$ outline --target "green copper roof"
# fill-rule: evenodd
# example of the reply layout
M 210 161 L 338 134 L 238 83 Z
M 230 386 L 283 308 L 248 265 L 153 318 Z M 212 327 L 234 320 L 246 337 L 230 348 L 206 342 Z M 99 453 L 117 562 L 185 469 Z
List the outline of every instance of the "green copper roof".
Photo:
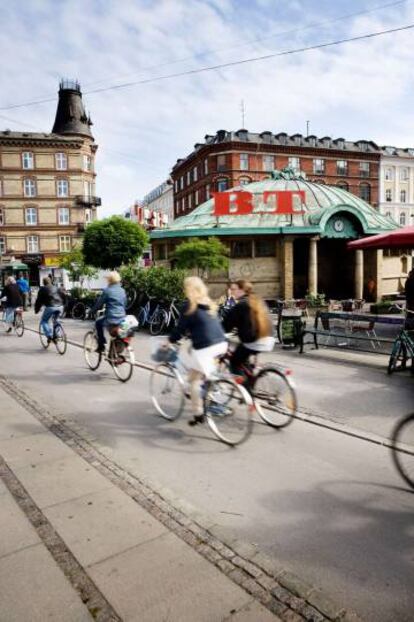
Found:
M 217 218 L 213 213 L 213 199 L 208 200 L 189 214 L 176 219 L 168 229 L 154 230 L 150 236 L 154 238 L 213 235 L 223 235 L 304 234 L 328 235 L 332 228 L 330 218 L 338 214 L 357 225 L 353 232 L 334 237 L 358 237 L 357 230 L 366 235 L 379 233 L 397 228 L 396 223 L 381 214 L 366 202 L 347 191 L 335 186 L 330 186 L 307 181 L 303 175 L 290 169 L 279 171 L 273 171 L 271 178 L 246 185 L 241 188 L 253 194 L 255 207 L 252 214 L 240 216 L 221 216 Z M 303 190 L 305 194 L 305 210 L 303 214 L 287 215 L 256 213 L 266 209 L 263 202 L 263 192 L 278 190 Z

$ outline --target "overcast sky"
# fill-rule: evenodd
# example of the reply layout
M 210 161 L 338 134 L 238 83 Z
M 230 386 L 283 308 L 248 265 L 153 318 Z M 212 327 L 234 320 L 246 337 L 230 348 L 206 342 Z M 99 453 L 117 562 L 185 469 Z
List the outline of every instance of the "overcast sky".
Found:
M 187 155 L 195 143 L 219 129 L 237 130 L 242 126 L 240 104 L 243 98 L 246 109 L 245 127 L 251 131 L 306 133 L 306 120 L 310 120 L 311 133 L 353 139 L 371 139 L 383 145 L 414 146 L 414 29 L 374 39 L 182 77 L 96 93 L 84 94 L 85 103 L 94 123 L 93 132 L 99 147 L 96 164 L 98 194 L 104 200 L 101 215 L 119 213 L 166 178 L 177 158 Z M 334 40 L 414 23 L 414 0 L 409 0 L 375 11 L 370 10 L 393 2 L 387 0 L 197 0 L 0 0 L 0 56 L 3 66 L 0 75 L 0 108 L 56 96 L 59 77 L 78 78 L 84 92 L 95 89 Z M 53 102 L 0 111 L 0 127 L 24 131 L 51 131 L 57 102 Z M 371 11 L 341 20 L 337 18 L 363 11 Z

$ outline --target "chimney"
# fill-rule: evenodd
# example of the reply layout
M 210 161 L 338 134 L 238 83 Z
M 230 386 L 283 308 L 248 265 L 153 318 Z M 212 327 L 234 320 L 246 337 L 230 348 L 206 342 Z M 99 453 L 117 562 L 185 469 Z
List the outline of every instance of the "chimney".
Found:
M 52 132 L 56 134 L 65 135 L 79 135 L 88 137 L 93 139 L 90 127 L 92 123 L 90 119 L 86 114 L 82 99 L 82 95 L 80 85 L 77 81 L 67 80 L 61 80 L 59 87 L 59 97 L 55 120 Z

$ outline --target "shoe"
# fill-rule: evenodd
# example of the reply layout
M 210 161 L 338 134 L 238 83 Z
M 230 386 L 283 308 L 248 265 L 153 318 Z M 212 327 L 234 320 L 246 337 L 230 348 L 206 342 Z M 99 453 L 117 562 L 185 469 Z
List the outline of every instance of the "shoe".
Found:
M 101 354 L 105 352 L 105 347 L 98 346 L 95 350 L 95 352 Z
M 52 338 L 51 337 L 47 337 L 47 342 L 49 345 L 52 341 Z
M 6 330 L 6 334 L 10 334 L 12 331 L 12 327 L 10 327 Z
M 194 415 L 193 419 L 192 419 L 188 421 L 188 425 L 193 426 L 194 426 L 200 423 L 203 423 L 205 418 L 203 414 L 201 415 Z

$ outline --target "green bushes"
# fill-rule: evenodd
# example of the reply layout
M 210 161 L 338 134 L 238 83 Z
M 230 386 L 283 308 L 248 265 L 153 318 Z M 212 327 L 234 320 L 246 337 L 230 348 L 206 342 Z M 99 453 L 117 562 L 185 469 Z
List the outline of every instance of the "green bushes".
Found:
M 185 276 L 185 271 L 175 269 L 173 270 L 163 267 L 138 268 L 134 266 L 127 266 L 120 269 L 124 287 L 127 289 L 136 290 L 139 296 L 144 295 L 154 297 L 158 300 L 172 301 L 172 299 L 183 300 L 184 296 L 183 289 L 183 283 Z

